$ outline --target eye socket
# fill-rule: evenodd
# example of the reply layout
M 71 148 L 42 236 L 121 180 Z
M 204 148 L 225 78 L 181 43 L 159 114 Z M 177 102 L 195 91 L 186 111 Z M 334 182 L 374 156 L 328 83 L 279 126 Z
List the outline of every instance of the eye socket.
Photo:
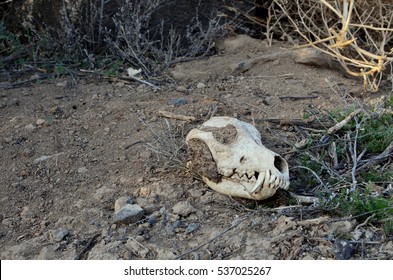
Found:
M 274 165 L 282 174 L 285 171 L 286 167 L 287 166 L 285 161 L 281 156 L 277 155 L 275 155 L 274 160 Z

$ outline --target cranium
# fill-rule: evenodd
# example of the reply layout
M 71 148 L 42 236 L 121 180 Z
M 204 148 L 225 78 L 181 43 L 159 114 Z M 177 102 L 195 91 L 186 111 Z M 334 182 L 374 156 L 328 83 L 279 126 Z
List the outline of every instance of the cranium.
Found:
M 239 197 L 258 200 L 262 200 L 270 197 L 275 194 L 277 188 L 288 189 L 289 185 L 289 177 L 288 164 L 281 156 L 265 147 L 261 141 L 261 136 L 257 129 L 252 125 L 230 117 L 213 117 L 198 128 L 193 129 L 187 134 L 186 141 L 191 157 L 190 166 L 193 171 L 201 176 L 202 180 L 211 188 L 217 192 L 235 197 Z

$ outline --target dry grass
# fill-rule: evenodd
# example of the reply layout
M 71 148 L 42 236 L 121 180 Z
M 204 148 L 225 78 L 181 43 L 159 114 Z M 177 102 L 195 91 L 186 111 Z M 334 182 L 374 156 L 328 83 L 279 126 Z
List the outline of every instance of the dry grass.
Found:
M 388 0 L 375 0 L 371 1 L 363 0 L 275 0 L 263 2 L 263 6 L 257 5 L 258 1 L 253 1 L 254 8 L 242 11 L 237 7 L 228 5 L 227 10 L 240 14 L 245 21 L 261 26 L 263 34 L 266 36 L 267 42 L 272 43 L 273 37 L 282 39 L 293 40 L 297 48 L 311 46 L 329 55 L 339 62 L 348 74 L 363 79 L 364 92 L 368 91 L 373 92 L 377 91 L 383 78 L 387 78 L 387 68 L 392 68 L 393 54 L 392 50 L 393 26 L 393 3 Z M 266 9 L 267 13 L 263 19 L 256 17 L 254 11 L 258 8 Z M 305 43 L 298 44 L 295 40 L 300 37 Z
M 381 0 L 370 1 L 338 0 L 324 0 L 292 1 L 274 0 L 275 4 L 280 8 L 299 35 L 307 42 L 306 46 L 312 46 L 333 57 L 339 62 L 348 74 L 358 77 L 363 77 L 364 91 L 377 91 L 385 70 L 387 66 L 391 66 L 393 59 L 393 50 L 389 48 L 389 43 L 393 36 L 393 13 L 392 4 Z

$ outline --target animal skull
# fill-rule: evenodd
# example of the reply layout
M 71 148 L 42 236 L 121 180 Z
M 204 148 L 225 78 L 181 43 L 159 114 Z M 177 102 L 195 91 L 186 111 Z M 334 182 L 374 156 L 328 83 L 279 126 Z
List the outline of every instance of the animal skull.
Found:
M 260 134 L 256 128 L 252 125 L 230 117 L 213 117 L 198 128 L 192 129 L 188 134 L 186 138 L 186 142 L 192 158 L 190 164 L 191 169 L 202 177 L 202 180 L 211 188 L 217 192 L 235 197 L 239 197 L 251 199 L 262 200 L 270 197 L 275 194 L 277 188 L 288 189 L 289 185 L 289 174 L 287 162 L 278 154 L 268 149 L 262 144 Z

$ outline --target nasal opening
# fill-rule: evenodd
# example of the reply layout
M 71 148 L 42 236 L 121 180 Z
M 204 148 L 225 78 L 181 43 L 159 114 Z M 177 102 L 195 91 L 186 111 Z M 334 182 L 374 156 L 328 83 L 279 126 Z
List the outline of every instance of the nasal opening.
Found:
M 287 166 L 286 162 L 281 156 L 277 155 L 275 155 L 274 160 L 274 166 L 282 173 L 286 171 Z

